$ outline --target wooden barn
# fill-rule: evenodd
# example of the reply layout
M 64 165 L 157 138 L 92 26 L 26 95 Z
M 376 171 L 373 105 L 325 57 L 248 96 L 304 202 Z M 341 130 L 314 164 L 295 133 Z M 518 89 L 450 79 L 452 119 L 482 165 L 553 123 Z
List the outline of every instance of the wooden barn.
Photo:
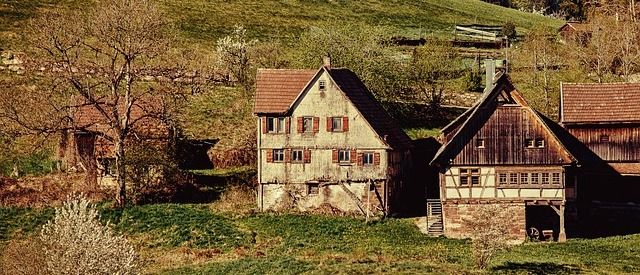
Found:
M 592 157 L 588 158 L 583 163 L 581 186 L 581 199 L 586 202 L 598 201 L 603 202 L 617 202 L 625 204 L 629 202 L 640 202 L 640 83 L 591 83 L 587 84 L 561 83 L 561 94 L 560 123 L 570 134 L 587 148 Z M 605 184 L 608 188 L 602 188 Z
M 58 148 L 58 158 L 64 171 L 76 171 L 86 173 L 86 181 L 89 186 L 100 185 L 112 186 L 116 184 L 115 155 L 113 138 L 115 134 L 110 125 L 111 116 L 104 116 L 111 113 L 100 111 L 96 105 L 87 103 L 81 99 L 77 99 L 78 103 L 70 110 L 71 114 L 67 129 L 61 132 L 61 136 Z M 126 142 L 130 145 L 135 144 L 143 144 L 159 150 L 166 150 L 174 130 L 156 116 L 162 112 L 161 98 L 149 98 L 138 100 L 132 107 L 131 117 L 133 127 Z M 108 110 L 115 103 L 105 102 L 99 104 L 102 110 Z
M 330 61 L 326 58 L 325 65 L 316 70 L 304 70 L 262 69 L 258 71 L 254 112 L 257 116 L 258 188 L 258 207 L 264 211 L 277 211 L 288 210 L 371 215 L 381 215 L 398 212 L 403 203 L 402 197 L 407 184 L 405 179 L 411 164 L 410 140 L 397 124 L 386 112 L 356 75 L 348 69 L 331 68 Z
M 554 132 L 552 122 L 530 107 L 511 82 L 509 76 L 501 72 L 497 74 L 488 70 L 488 77 L 494 76 L 482 97 L 474 106 L 452 122 L 442 130 L 440 138 L 443 144 L 431 163 L 439 168 L 440 201 L 428 201 L 428 226 L 437 229 L 441 226 L 446 237 L 462 238 L 470 236 L 470 229 L 463 220 L 488 205 L 499 205 L 512 216 L 510 238 L 523 242 L 528 234 L 533 237 L 561 240 L 566 240 L 565 219 L 576 198 L 576 184 L 574 175 L 576 160 Z

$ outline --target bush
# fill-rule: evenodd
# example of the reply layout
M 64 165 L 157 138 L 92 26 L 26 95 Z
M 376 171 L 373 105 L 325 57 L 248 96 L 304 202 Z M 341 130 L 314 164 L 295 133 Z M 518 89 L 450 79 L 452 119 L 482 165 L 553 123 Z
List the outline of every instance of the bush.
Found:
M 481 207 L 476 211 L 472 212 L 471 218 L 464 220 L 471 231 L 472 245 L 473 254 L 477 268 L 484 269 L 489 265 L 491 260 L 497 252 L 506 248 L 509 240 L 509 226 L 513 219 L 509 215 L 500 205 L 485 205 Z
M 137 255 L 133 247 L 124 237 L 115 235 L 108 222 L 105 226 L 100 223 L 98 211 L 84 197 L 76 196 L 70 196 L 62 207 L 58 208 L 53 219 L 43 226 L 40 236 L 46 268 L 49 274 L 137 274 Z

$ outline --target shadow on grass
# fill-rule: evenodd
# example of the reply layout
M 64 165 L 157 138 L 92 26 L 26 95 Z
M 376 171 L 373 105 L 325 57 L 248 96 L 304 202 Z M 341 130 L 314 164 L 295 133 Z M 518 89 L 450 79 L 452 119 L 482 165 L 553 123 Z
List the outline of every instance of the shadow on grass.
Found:
M 567 274 L 578 274 L 582 271 L 578 267 L 570 265 L 561 264 L 545 262 L 527 262 L 521 263 L 507 262 L 502 265 L 492 268 L 492 272 L 511 274 L 560 274 L 558 275 Z

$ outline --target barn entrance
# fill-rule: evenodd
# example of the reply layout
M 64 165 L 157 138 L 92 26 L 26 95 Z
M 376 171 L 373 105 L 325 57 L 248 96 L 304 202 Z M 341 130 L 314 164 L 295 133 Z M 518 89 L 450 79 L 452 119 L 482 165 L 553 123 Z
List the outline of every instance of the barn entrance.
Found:
M 564 205 L 544 204 L 545 205 L 529 203 L 525 206 L 526 229 L 528 237 L 535 240 L 546 241 L 566 241 L 566 235 L 564 227 Z

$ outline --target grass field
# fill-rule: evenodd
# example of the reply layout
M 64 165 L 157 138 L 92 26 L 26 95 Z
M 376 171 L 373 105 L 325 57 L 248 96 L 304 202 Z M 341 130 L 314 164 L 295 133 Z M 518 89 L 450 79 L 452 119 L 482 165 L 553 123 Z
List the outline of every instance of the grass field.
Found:
M 289 41 L 308 27 L 322 23 L 339 24 L 350 22 L 387 26 L 396 32 L 390 35 L 402 35 L 412 37 L 433 33 L 450 34 L 455 24 L 474 23 L 499 24 L 509 21 L 515 22 L 519 32 L 526 31 L 536 24 L 542 24 L 551 27 L 560 27 L 562 21 L 505 8 L 476 0 L 423 0 L 419 1 L 401 0 L 365 0 L 361 1 L 349 0 L 301 0 L 225 1 L 195 0 L 160 0 L 162 6 L 179 31 L 182 42 L 188 43 L 193 42 L 205 45 L 214 44 L 217 38 L 229 33 L 235 24 L 245 24 L 251 36 L 264 40 L 279 39 Z M 72 0 L 7 0 L 0 2 L 0 32 L 3 37 L 0 41 L 0 46 L 20 44 L 19 34 L 24 30 L 24 21 L 36 15 L 39 9 L 49 9 L 60 7 L 86 9 L 88 1 Z
M 178 274 L 240 274 L 257 273 L 264 274 L 319 273 L 443 273 L 448 274 L 483 273 L 474 269 L 469 241 L 429 237 L 419 232 L 411 219 L 390 219 L 370 224 L 356 218 L 293 215 L 254 214 L 233 217 L 227 213 L 218 212 L 212 205 L 189 205 L 159 204 L 133 207 L 118 211 L 106 208 L 102 209 L 102 220 L 110 220 L 116 229 L 133 241 L 142 257 L 145 273 Z M 573 239 L 566 243 L 526 243 L 499 254 L 487 272 L 505 274 L 640 273 L 640 235 L 595 239 Z M 34 210 L 30 209 L 0 208 L 0 247 L 11 238 L 18 238 L 35 232 L 42 223 L 54 213 L 49 209 Z

